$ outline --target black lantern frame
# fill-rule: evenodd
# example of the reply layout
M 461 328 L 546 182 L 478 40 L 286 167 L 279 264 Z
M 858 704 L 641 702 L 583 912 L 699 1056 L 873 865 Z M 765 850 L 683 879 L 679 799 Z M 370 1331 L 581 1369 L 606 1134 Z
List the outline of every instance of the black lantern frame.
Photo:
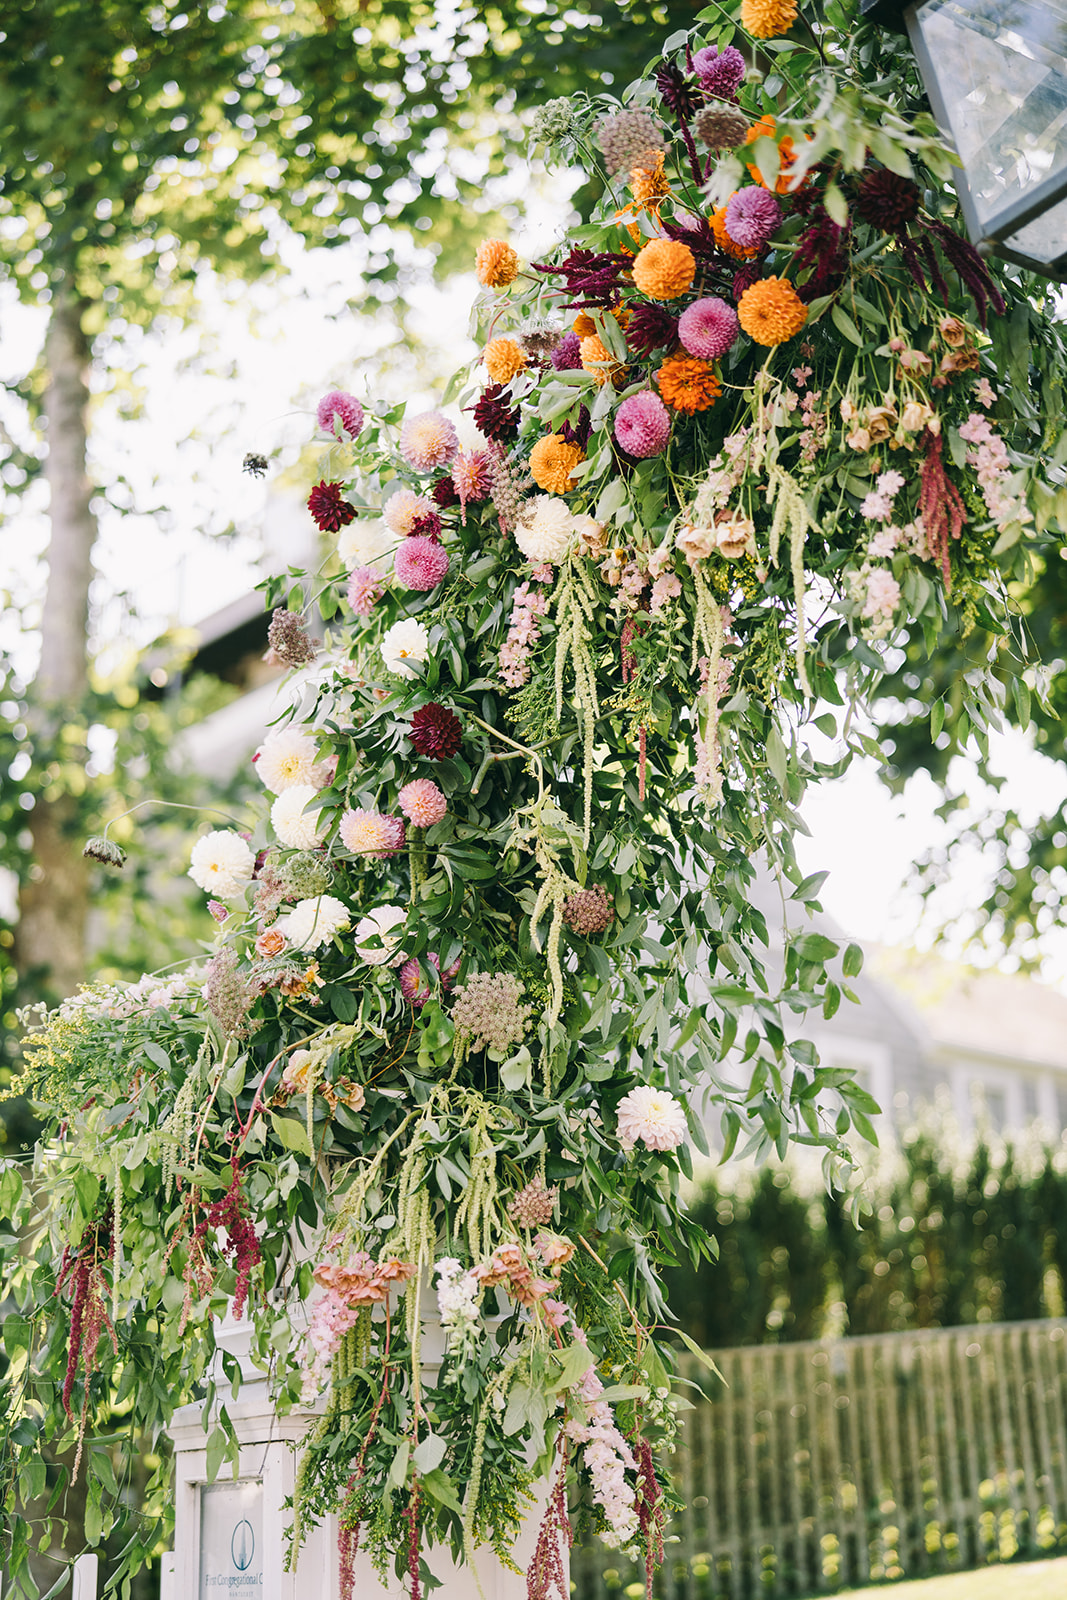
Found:
M 867 21 L 908 34 L 936 120 L 950 138 L 962 115 L 958 106 L 954 115 L 945 92 L 946 81 L 951 91 L 952 62 L 935 62 L 922 27 L 923 15 L 935 10 L 952 13 L 979 32 L 1011 23 L 1025 47 L 1026 58 L 1046 65 L 1062 82 L 1051 91 L 1045 79 L 1032 92 L 1042 96 L 1042 112 L 1057 112 L 1048 125 L 1061 120 L 1067 133 L 1067 10 L 1060 0 L 904 0 L 861 0 L 860 11 Z M 1067 149 L 1061 162 L 1047 177 L 1005 197 L 1003 203 L 984 216 L 978 209 L 973 186 L 974 172 L 964 163 L 957 179 L 958 196 L 971 239 L 981 253 L 995 253 L 1027 269 L 1058 281 L 1067 281 L 1067 204 L 1063 204 L 1062 225 L 1054 241 L 1055 253 L 1045 250 L 1040 257 L 1029 252 L 1019 235 L 1067 200 Z M 1051 48 L 1039 35 L 1048 32 L 1051 12 L 1062 48 Z M 1028 19 L 1032 24 L 1031 32 L 1025 31 Z

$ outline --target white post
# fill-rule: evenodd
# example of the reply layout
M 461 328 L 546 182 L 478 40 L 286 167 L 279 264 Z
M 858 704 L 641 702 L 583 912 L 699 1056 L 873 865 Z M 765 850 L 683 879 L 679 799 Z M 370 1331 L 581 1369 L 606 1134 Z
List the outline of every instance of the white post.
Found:
M 97 1600 L 98 1584 L 98 1556 L 94 1553 L 85 1553 L 76 1558 L 73 1568 L 73 1591 L 72 1600 Z
M 160 1600 L 177 1600 L 175 1592 L 175 1557 L 174 1552 L 166 1552 L 161 1556 L 160 1569 Z

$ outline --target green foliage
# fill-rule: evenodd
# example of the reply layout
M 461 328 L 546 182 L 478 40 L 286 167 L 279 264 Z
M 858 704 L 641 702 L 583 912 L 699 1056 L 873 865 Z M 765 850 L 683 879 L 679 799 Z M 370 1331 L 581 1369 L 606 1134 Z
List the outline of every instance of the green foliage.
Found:
M 664 1277 L 669 1303 L 683 1330 L 706 1348 L 1005 1321 L 1063 1314 L 1067 1284 L 1067 1176 L 1060 1148 L 1049 1147 L 1037 1154 L 978 1141 L 956 1161 L 946 1160 L 944 1123 L 910 1133 L 902 1142 L 899 1164 L 891 1161 L 863 1192 L 869 1209 L 858 1218 L 842 1192 L 815 1194 L 788 1169 L 764 1167 L 751 1181 L 705 1180 L 691 1212 L 717 1242 L 716 1258 L 697 1267 L 667 1268 Z

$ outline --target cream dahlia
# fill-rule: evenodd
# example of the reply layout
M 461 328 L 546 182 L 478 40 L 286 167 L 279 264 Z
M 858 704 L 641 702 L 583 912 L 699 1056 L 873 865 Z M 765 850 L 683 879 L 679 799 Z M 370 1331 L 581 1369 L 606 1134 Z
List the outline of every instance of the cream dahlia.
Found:
M 395 530 L 384 521 L 358 519 L 340 532 L 337 547 L 339 558 L 350 569 L 379 562 L 395 549 L 398 540 L 407 530 Z
M 532 562 L 559 565 L 573 542 L 575 532 L 574 518 L 563 501 L 555 496 L 542 494 L 533 497 L 524 503 L 515 531 L 515 542 L 522 553 Z
M 619 1105 L 617 1131 L 620 1144 L 629 1150 L 640 1139 L 649 1149 L 664 1151 L 675 1148 L 686 1140 L 687 1124 L 683 1107 L 668 1091 L 648 1086 L 639 1086 L 625 1096 Z
M 315 739 L 294 727 L 278 729 L 269 735 L 256 753 L 254 760 L 257 773 L 267 789 L 276 794 L 296 785 L 313 784 L 316 755 Z
M 311 784 L 298 784 L 285 789 L 274 801 L 271 808 L 271 822 L 276 836 L 280 843 L 292 849 L 305 850 L 313 849 L 321 842 L 322 822 L 321 812 L 305 813 L 305 808 L 319 791 Z
M 193 847 L 188 875 L 200 888 L 222 900 L 233 900 L 239 898 L 252 878 L 255 862 L 254 854 L 245 840 L 234 830 L 215 830 L 200 838 Z
M 429 634 L 425 626 L 413 618 L 405 618 L 392 625 L 382 637 L 380 649 L 383 662 L 387 669 L 409 679 L 417 675 L 413 668 L 424 663 L 428 655 Z
M 349 928 L 351 921 L 350 909 L 334 896 L 323 895 L 298 901 L 290 911 L 279 917 L 275 925 L 294 949 L 305 951 L 315 949 Z
M 399 936 L 390 931 L 406 921 L 407 911 L 398 905 L 385 905 L 369 913 L 360 920 L 355 929 L 356 951 L 367 964 L 377 966 L 389 962 L 395 965 L 404 959 L 403 954 L 395 954 Z M 366 942 L 375 937 L 381 942 L 373 947 Z
M 433 503 L 428 497 L 420 495 L 409 489 L 400 488 L 385 501 L 382 511 L 383 519 L 389 529 L 402 538 L 410 534 L 414 524 L 421 519 L 434 514 L 435 508 Z

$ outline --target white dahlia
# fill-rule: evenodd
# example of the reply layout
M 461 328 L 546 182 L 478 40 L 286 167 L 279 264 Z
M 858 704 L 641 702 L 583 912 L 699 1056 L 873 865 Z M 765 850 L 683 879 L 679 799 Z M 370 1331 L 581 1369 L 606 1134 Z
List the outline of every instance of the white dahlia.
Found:
M 367 964 L 377 966 L 389 962 L 394 965 L 404 959 L 403 954 L 394 954 L 400 937 L 389 931 L 406 921 L 406 909 L 396 905 L 385 905 L 369 913 L 360 920 L 355 929 L 356 951 Z M 380 945 L 372 947 L 363 942 L 377 936 L 380 940 Z
M 408 678 L 417 676 L 408 662 L 420 665 L 427 661 L 429 637 L 426 627 L 415 619 L 407 618 L 393 624 L 382 637 L 380 648 L 383 661 L 387 669 Z
M 314 738 L 294 727 L 287 727 L 271 733 L 257 751 L 254 759 L 257 773 L 267 789 L 276 795 L 293 786 L 313 784 L 316 758 L 316 744 Z
M 305 813 L 305 808 L 318 792 L 313 784 L 298 784 L 285 789 L 273 802 L 270 815 L 273 828 L 279 842 L 292 849 L 311 850 L 320 843 L 323 830 L 322 812 Z
M 349 570 L 363 566 L 374 566 L 381 563 L 397 546 L 399 535 L 380 521 L 358 518 L 339 532 L 337 547 L 338 553 L 341 560 Z
M 282 933 L 294 949 L 308 951 L 319 947 L 350 927 L 351 919 L 349 908 L 334 896 L 323 895 L 298 901 L 290 911 L 278 918 L 274 926 Z
M 617 1131 L 620 1144 L 629 1150 L 639 1139 L 650 1149 L 662 1151 L 673 1149 L 685 1141 L 687 1133 L 687 1124 L 684 1109 L 677 1099 L 667 1091 L 649 1086 L 639 1086 L 625 1096 L 619 1105 Z
M 573 516 L 561 498 L 550 495 L 538 495 L 525 502 L 515 529 L 515 542 L 522 553 L 532 562 L 558 565 L 566 555 L 574 539 L 576 530 Z
M 221 900 L 233 900 L 240 897 L 252 877 L 255 861 L 255 857 L 247 842 L 234 830 L 216 830 L 200 838 L 193 847 L 188 874 L 200 888 Z

